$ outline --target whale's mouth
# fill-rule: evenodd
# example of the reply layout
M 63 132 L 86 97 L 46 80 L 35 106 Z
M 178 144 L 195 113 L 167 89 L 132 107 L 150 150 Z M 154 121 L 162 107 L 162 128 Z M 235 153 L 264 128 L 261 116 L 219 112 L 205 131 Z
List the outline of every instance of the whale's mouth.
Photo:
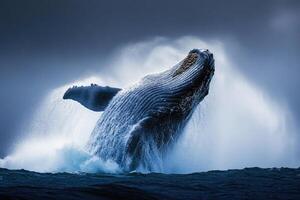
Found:
M 198 58 L 198 54 L 194 52 L 193 53 L 189 53 L 188 55 L 183 61 L 180 67 L 174 72 L 173 77 L 174 77 L 184 72 L 192 66 L 196 62 Z

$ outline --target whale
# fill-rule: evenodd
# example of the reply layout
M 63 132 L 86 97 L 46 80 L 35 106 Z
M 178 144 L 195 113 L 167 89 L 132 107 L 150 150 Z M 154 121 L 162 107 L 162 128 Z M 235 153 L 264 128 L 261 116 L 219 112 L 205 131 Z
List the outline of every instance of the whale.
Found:
M 161 171 L 163 167 L 163 162 L 168 152 L 175 144 L 195 109 L 204 98 L 208 95 L 210 83 L 214 74 L 215 68 L 215 63 L 213 54 L 208 49 L 192 49 L 182 61 L 167 70 L 160 73 L 152 74 L 145 76 L 138 82 L 125 89 L 107 86 L 104 87 L 93 84 L 89 86 L 74 86 L 68 89 L 64 94 L 63 99 L 76 101 L 87 108 L 97 112 L 101 112 L 100 117 L 95 126 L 91 134 L 86 147 L 89 153 L 99 157 L 105 161 L 112 161 L 118 164 L 122 170 L 127 171 L 141 170 L 148 171 Z

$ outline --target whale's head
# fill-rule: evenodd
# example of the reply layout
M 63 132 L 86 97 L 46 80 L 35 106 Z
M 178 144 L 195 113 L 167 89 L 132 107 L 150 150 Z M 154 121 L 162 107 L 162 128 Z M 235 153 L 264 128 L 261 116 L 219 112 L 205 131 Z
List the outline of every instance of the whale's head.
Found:
M 185 111 L 189 114 L 191 110 L 197 106 L 209 92 L 209 85 L 212 78 L 215 70 L 213 54 L 209 50 L 205 49 L 192 49 L 188 54 L 183 60 L 169 70 L 168 71 L 168 79 L 167 77 L 168 86 L 173 97 L 179 99 L 178 109 Z

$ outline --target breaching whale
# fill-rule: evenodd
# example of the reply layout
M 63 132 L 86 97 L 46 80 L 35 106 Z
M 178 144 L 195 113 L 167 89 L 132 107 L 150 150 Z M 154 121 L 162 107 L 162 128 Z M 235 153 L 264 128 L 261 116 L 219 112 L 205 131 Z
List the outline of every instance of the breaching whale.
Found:
M 145 76 L 140 82 L 126 89 L 113 88 L 108 86 L 103 87 L 93 84 L 90 86 L 73 87 L 68 89 L 65 93 L 63 98 L 77 101 L 84 106 L 94 111 L 103 111 L 90 137 L 87 147 L 90 153 L 98 156 L 104 160 L 110 160 L 116 162 L 125 171 L 130 171 L 138 169 L 150 171 L 160 171 L 162 166 L 160 164 L 166 152 L 179 136 L 194 110 L 197 105 L 202 101 L 209 91 L 209 85 L 215 71 L 213 54 L 208 50 L 193 49 L 188 54 L 186 58 L 168 70 L 160 73 Z

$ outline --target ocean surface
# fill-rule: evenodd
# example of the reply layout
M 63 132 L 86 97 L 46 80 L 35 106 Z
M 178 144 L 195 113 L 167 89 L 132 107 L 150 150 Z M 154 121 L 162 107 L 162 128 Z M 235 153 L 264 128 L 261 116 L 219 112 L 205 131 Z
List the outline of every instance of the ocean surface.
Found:
M 270 169 L 254 168 L 247 168 L 240 170 L 212 171 L 189 174 L 161 174 L 157 173 L 143 174 L 138 173 L 120 174 L 86 173 L 40 173 L 23 170 L 11 170 L 0 168 L 0 199 L 20 199 L 27 200 L 42 199 L 95 199 L 139 199 L 137 200 L 149 199 L 239 199 L 300 199 L 300 168 L 295 169 L 287 168 L 274 168 Z

